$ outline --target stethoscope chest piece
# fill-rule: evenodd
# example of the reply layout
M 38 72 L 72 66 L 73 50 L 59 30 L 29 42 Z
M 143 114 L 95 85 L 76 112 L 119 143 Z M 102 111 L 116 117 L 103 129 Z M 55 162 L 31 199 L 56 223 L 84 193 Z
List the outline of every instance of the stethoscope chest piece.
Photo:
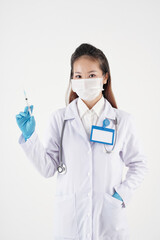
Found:
M 103 126 L 104 128 L 108 126 L 110 123 L 109 119 L 107 118 L 103 120 Z
M 67 173 L 66 172 L 66 165 L 63 163 L 57 167 L 57 171 L 61 174 Z

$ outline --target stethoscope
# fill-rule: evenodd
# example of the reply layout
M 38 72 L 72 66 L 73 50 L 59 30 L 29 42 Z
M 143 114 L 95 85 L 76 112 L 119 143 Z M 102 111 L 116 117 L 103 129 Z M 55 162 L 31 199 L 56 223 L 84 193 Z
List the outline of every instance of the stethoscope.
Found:
M 106 144 L 104 144 L 104 147 L 107 153 L 109 153 L 113 152 L 116 142 L 117 136 L 117 124 L 118 126 L 117 116 L 115 119 L 115 138 L 113 146 L 111 150 L 109 151 L 108 149 L 107 151 Z M 104 119 L 103 123 L 103 127 L 107 127 L 110 123 L 109 119 L 107 118 L 105 119 Z
M 62 161 L 62 142 L 64 130 L 65 124 L 67 120 L 64 120 L 62 128 L 61 136 L 60 147 L 59 163 L 59 167 L 58 165 L 57 170 L 60 174 L 65 174 L 67 170 L 66 166 Z M 107 144 L 104 144 L 105 149 L 107 153 L 109 153 L 113 152 L 114 147 L 115 147 L 117 136 L 117 124 L 118 126 L 117 120 L 117 116 L 115 119 L 115 138 L 113 146 L 111 150 L 110 151 L 108 150 L 107 149 L 105 145 Z M 110 123 L 109 119 L 107 118 L 103 120 L 103 127 L 107 127 Z
M 67 120 L 64 120 L 62 128 L 61 138 L 60 145 L 60 153 L 59 162 L 59 166 L 57 167 L 57 171 L 61 174 L 62 174 L 66 173 L 66 169 L 67 171 L 66 166 L 62 161 L 62 142 L 64 130 L 65 124 Z

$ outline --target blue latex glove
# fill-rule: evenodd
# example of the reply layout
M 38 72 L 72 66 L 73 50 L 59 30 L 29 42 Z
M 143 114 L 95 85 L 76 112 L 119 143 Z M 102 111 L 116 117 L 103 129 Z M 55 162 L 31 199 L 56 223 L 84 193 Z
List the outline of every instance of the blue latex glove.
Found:
M 112 196 L 122 201 L 123 201 L 123 200 L 117 192 L 115 190 L 115 192 Z
M 30 116 L 30 114 L 28 110 L 28 106 L 26 106 L 24 110 L 24 112 L 20 112 L 20 113 L 16 115 L 16 120 L 19 127 L 22 132 L 23 135 L 25 139 L 26 142 L 27 140 L 33 133 L 34 132 L 36 123 L 35 122 L 34 116 Z M 33 111 L 33 105 L 30 106 L 31 110 L 31 114 Z

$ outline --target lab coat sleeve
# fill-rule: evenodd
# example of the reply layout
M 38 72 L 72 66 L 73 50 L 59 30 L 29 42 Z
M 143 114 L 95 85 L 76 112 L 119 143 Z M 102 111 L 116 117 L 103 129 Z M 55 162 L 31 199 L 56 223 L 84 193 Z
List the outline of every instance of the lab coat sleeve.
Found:
M 36 130 L 33 133 L 29 139 L 25 142 L 25 140 L 22 133 L 19 139 L 19 143 L 22 148 L 24 151 L 28 159 L 30 160 L 41 175 L 47 178 L 52 177 L 55 173 L 57 169 L 59 157 L 59 140 L 57 124 L 54 112 L 50 115 L 47 127 L 45 132 L 44 143 L 41 142 L 37 133 Z
M 127 119 L 126 117 L 125 132 L 125 137 L 123 147 L 121 153 L 121 157 L 125 164 L 128 168 L 128 170 L 126 174 L 125 179 L 121 184 L 114 186 L 115 191 L 120 195 L 123 200 L 123 206 L 126 207 L 130 201 L 136 189 L 139 187 L 143 180 L 146 173 L 148 173 L 148 163 L 146 155 L 144 154 L 144 150 L 140 141 L 138 134 L 137 128 L 135 124 L 135 120 L 132 114 L 129 113 Z

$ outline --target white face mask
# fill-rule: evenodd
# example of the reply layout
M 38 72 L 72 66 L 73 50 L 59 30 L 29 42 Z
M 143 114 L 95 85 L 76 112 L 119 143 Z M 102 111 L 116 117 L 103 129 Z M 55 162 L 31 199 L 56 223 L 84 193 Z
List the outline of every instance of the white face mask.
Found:
M 87 79 L 71 79 L 71 82 L 72 90 L 77 93 L 78 96 L 82 99 L 87 101 L 91 101 L 95 99 L 100 93 L 103 89 L 103 78 L 89 78 Z

